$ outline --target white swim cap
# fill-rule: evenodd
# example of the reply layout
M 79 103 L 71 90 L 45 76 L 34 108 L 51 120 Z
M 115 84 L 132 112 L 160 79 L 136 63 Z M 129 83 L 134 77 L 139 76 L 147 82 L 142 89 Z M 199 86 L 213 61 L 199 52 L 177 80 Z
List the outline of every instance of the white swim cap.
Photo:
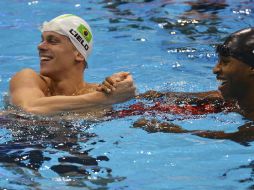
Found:
M 86 61 L 92 50 L 93 40 L 93 38 L 90 26 L 88 25 L 86 21 L 85 21 L 79 17 L 71 14 L 65 14 L 57 17 L 48 22 L 46 20 L 43 24 L 41 28 L 41 32 L 50 31 L 56 32 L 62 35 L 64 35 L 68 37 L 77 49 L 84 57 Z

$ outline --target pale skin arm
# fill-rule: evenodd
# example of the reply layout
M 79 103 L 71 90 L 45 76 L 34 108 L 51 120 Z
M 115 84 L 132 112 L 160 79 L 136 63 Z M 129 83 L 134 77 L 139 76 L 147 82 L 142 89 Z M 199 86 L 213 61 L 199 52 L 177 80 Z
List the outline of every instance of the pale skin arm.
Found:
M 37 73 L 30 69 L 26 69 L 16 74 L 11 80 L 10 85 L 10 94 L 12 103 L 22 108 L 24 111 L 32 113 L 37 114 L 49 115 L 64 112 L 81 111 L 84 113 L 89 112 L 94 110 L 107 108 L 111 105 L 117 103 L 123 102 L 129 100 L 135 96 L 135 89 L 131 75 L 124 76 L 124 77 L 120 83 L 116 85 L 116 89 L 112 94 L 108 95 L 102 92 L 97 91 L 90 93 L 82 95 L 76 96 L 54 96 L 46 97 L 45 94 L 47 90 L 46 84 L 42 79 Z

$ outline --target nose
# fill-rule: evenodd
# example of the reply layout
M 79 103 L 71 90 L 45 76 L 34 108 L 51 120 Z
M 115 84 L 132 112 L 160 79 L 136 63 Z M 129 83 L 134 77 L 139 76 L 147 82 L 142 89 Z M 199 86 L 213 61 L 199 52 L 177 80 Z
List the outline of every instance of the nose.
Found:
M 213 71 L 214 74 L 219 74 L 221 71 L 221 67 L 219 62 L 214 66 Z
M 39 51 L 40 50 L 46 50 L 47 49 L 47 45 L 46 41 L 43 41 L 39 43 L 37 47 Z

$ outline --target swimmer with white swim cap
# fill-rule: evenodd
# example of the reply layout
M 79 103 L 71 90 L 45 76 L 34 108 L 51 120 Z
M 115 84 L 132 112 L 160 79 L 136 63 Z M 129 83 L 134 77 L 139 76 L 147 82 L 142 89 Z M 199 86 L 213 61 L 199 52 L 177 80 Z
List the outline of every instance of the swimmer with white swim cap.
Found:
M 93 42 L 93 38 L 91 29 L 87 22 L 79 17 L 71 14 L 65 14 L 55 18 L 49 22 L 44 22 L 41 28 L 41 33 L 48 31 L 53 31 L 57 33 L 68 37 L 76 48 L 83 56 L 86 61 L 92 50 Z
M 40 62 L 40 74 L 31 69 L 24 69 L 13 76 L 10 82 L 10 91 L 11 103 L 21 108 L 25 111 L 35 114 L 53 114 L 65 112 L 77 112 L 88 113 L 108 108 L 113 104 L 125 101 L 135 96 L 135 89 L 131 75 L 127 72 L 121 72 L 114 74 L 106 79 L 101 85 L 88 83 L 83 80 L 84 72 L 87 66 L 88 58 L 91 53 L 93 44 L 93 37 L 91 29 L 87 22 L 80 17 L 70 14 L 65 14 L 57 17 L 48 22 L 44 22 L 41 28 L 42 36 L 42 40 L 38 47 Z

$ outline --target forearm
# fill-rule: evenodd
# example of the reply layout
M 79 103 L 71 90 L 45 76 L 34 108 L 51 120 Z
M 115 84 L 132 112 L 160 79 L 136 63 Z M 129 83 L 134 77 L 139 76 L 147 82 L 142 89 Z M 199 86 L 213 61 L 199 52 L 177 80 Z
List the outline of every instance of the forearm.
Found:
M 226 133 L 223 131 L 213 131 L 193 130 L 192 133 L 194 135 L 205 138 L 216 139 L 230 139 L 232 135 L 232 133 Z
M 131 75 L 125 74 L 123 78 L 116 85 L 110 94 L 106 94 L 102 92 L 97 91 L 77 96 L 47 96 L 48 92 L 49 86 L 37 73 L 30 69 L 19 72 L 12 79 L 10 83 L 10 89 L 11 103 L 16 106 L 18 106 L 24 110 L 24 111 L 36 114 L 55 114 L 61 112 L 74 112 L 78 111 L 84 113 L 89 113 L 108 108 L 113 104 L 120 103 L 129 100 L 135 96 L 135 87 Z
M 78 96 L 60 96 L 42 97 L 35 100 L 31 100 L 27 105 L 20 106 L 27 112 L 31 112 L 29 113 L 48 115 L 64 112 L 73 112 L 77 111 L 88 112 L 94 110 L 106 108 L 116 102 L 114 102 L 104 94 L 100 92 L 95 92 L 87 94 Z
M 218 92 L 220 91 L 208 91 L 206 92 L 166 92 L 164 95 L 168 97 L 173 97 L 184 98 L 182 99 L 186 98 L 190 98 L 189 99 L 193 98 L 200 99 L 213 98 L 217 98 L 222 99 L 222 97 L 220 93 Z
M 173 102 L 178 101 L 184 101 L 194 103 L 200 101 L 209 101 L 220 100 L 222 101 L 223 99 L 221 95 L 218 91 L 197 92 L 162 92 L 152 91 L 148 91 L 145 93 L 141 94 L 137 96 L 137 98 L 154 99 L 164 97 L 162 98 L 166 98 L 170 101 L 171 99 Z

